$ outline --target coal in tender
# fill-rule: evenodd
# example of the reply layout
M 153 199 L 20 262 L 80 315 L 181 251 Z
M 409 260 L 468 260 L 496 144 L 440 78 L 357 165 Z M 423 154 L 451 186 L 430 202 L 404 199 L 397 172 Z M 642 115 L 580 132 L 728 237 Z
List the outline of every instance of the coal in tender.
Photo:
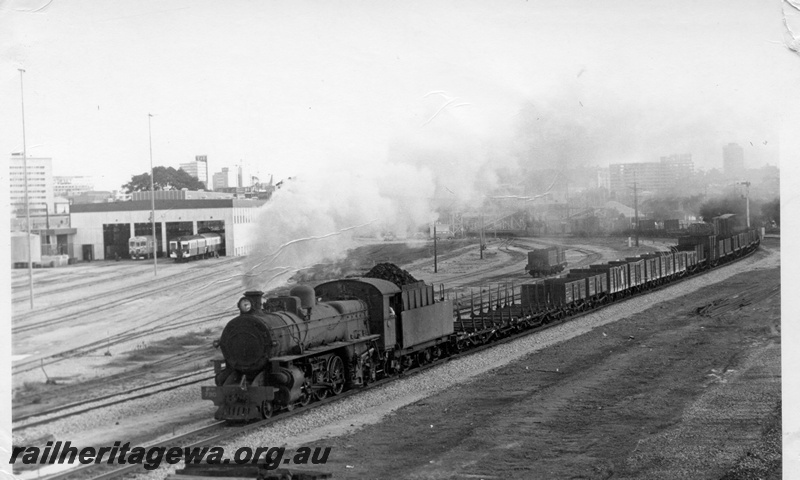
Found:
M 412 284 L 419 282 L 410 273 L 391 263 L 379 263 L 374 266 L 364 277 L 386 280 L 400 286 Z

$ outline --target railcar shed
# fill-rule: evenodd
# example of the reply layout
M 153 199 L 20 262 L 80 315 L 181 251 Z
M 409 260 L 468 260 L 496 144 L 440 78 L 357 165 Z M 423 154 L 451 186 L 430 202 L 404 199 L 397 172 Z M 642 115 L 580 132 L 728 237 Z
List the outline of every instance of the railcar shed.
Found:
M 201 199 L 161 199 L 157 197 L 155 201 L 155 233 L 158 240 L 159 256 L 168 256 L 168 241 L 181 236 L 215 232 L 225 236 L 225 255 L 230 256 L 246 255 L 252 247 L 247 233 L 255 222 L 258 209 L 267 200 L 227 198 Z M 127 239 L 134 236 L 153 235 L 150 199 L 121 202 L 81 204 L 73 204 L 70 209 L 71 227 L 75 229 L 75 257 L 79 260 L 98 260 L 128 257 Z

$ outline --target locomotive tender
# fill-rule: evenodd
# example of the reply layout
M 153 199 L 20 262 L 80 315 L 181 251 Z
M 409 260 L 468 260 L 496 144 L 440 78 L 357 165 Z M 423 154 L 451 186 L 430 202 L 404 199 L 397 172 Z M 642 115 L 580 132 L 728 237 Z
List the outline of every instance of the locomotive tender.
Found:
M 735 232 L 731 229 L 729 235 L 690 235 L 679 238 L 678 245 L 665 252 L 657 252 L 572 270 L 565 277 L 544 279 L 521 285 L 518 294 L 513 289 L 501 293 L 499 284 L 493 300 L 489 290 L 489 303 L 483 303 L 483 290 L 477 310 L 473 299 L 468 307 L 454 310 L 452 302 L 434 294 L 433 287 L 422 282 L 399 286 L 387 280 L 371 278 L 352 278 L 327 282 L 314 287 L 296 286 L 285 296 L 265 300 L 259 291 L 247 292 L 238 304 L 240 315 L 231 320 L 223 330 L 219 343 L 224 359 L 214 360 L 216 386 L 202 386 L 202 398 L 212 400 L 217 407 L 215 418 L 244 421 L 270 417 L 276 410 L 287 410 L 374 381 L 519 331 L 540 326 L 741 257 L 757 248 L 761 239 L 754 229 Z

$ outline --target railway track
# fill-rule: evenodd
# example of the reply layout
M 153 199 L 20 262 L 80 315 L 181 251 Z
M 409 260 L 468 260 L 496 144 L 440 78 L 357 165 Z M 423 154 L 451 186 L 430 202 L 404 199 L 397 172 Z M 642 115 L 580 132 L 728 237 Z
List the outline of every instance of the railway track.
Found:
M 291 409 L 268 419 L 239 427 L 231 427 L 222 421 L 185 434 L 178 435 L 147 447 L 162 446 L 170 446 L 191 447 L 212 444 L 218 444 L 223 440 L 250 430 L 263 427 L 271 423 L 335 401 L 340 401 L 369 388 L 374 388 L 392 381 L 420 373 L 443 363 L 515 340 L 553 326 L 585 316 L 612 305 L 616 305 L 620 302 L 614 302 L 607 304 L 599 305 L 594 308 L 518 332 L 508 334 L 490 343 L 480 345 L 460 353 L 419 366 L 406 373 L 386 378 L 364 388 L 354 389 L 304 407 Z M 88 477 L 94 480 L 116 478 L 138 469 L 139 464 L 105 470 L 106 466 L 90 465 L 82 466 L 66 472 L 46 477 L 55 480 L 67 478 L 83 478 L 91 472 L 92 476 Z M 645 291 L 634 293 L 619 301 L 623 302 L 635 298 L 647 295 L 678 284 L 698 275 L 686 275 L 670 282 L 656 286 Z M 197 440 L 190 438 L 223 426 L 226 432 L 216 433 L 211 436 Z M 492 311 L 492 303 L 486 304 L 486 309 L 482 301 L 479 308 L 481 313 Z M 735 262 L 751 256 L 757 249 L 735 260 Z M 98 472 L 97 468 L 103 468 L 103 472 Z M 516 298 L 511 297 L 512 304 Z M 470 312 L 475 311 L 470 307 Z M 498 304 L 497 308 L 503 307 Z
M 58 358 L 51 359 L 47 364 L 48 365 L 97 350 L 120 343 L 127 342 L 139 337 L 168 331 L 218 318 L 228 312 L 221 312 L 182 322 L 177 322 L 175 317 L 171 318 L 170 326 L 141 332 L 141 331 L 113 336 L 106 341 L 100 341 L 85 345 L 70 351 L 60 353 Z M 44 416 L 55 412 L 90 404 L 100 403 L 91 408 L 86 408 L 76 412 L 71 412 L 49 420 L 53 421 L 68 416 L 85 412 L 121 402 L 115 401 L 108 403 L 102 403 L 106 398 L 117 397 L 130 393 L 130 390 L 106 395 L 102 395 L 39 412 L 15 419 L 19 421 L 35 416 Z M 163 358 L 149 364 L 151 368 L 160 364 L 167 364 L 173 367 L 198 361 L 198 351 L 192 350 Z M 514 249 L 518 246 L 509 241 L 504 241 L 499 248 L 511 256 L 511 260 L 504 263 L 502 269 L 516 262 L 526 258 L 525 252 Z M 466 287 L 484 286 L 497 280 L 503 280 L 507 289 L 509 273 L 501 273 L 473 282 L 468 282 L 462 286 Z M 591 250 L 574 248 L 586 256 L 574 266 L 593 263 L 601 258 L 602 254 Z M 45 364 L 40 360 L 16 365 L 15 373 L 20 373 L 34 369 Z M 454 279 L 463 279 L 483 274 L 481 272 L 470 272 L 447 279 L 449 283 Z M 519 285 L 536 281 L 526 274 L 519 274 Z M 134 390 L 140 390 L 152 387 L 156 385 L 145 385 Z M 14 426 L 16 428 L 25 429 L 35 425 Z M 464 253 L 460 251 L 452 252 L 454 256 Z M 34 424 L 38 425 L 48 422 L 44 420 Z M 178 318 L 190 315 L 184 312 Z M 371 253 L 380 252 L 381 247 Z M 495 299 L 500 297 L 498 285 L 498 294 Z M 144 376 L 142 372 L 136 377 Z M 168 387 L 160 391 L 172 389 Z M 233 294 L 238 293 L 238 286 L 236 290 Z M 512 292 L 514 283 L 512 278 Z M 75 391 L 69 392 L 74 395 Z M 452 291 L 448 289 L 445 293 Z M 160 384 L 165 382 L 156 382 Z
M 145 447 L 186 447 L 190 448 L 207 445 L 219 445 L 222 441 L 237 435 L 266 426 L 270 424 L 327 404 L 340 401 L 366 390 L 379 387 L 390 382 L 419 374 L 427 370 L 462 357 L 480 352 L 582 317 L 620 303 L 614 302 L 607 304 L 599 305 L 589 310 L 576 313 L 567 317 L 522 331 L 510 334 L 496 340 L 415 368 L 399 375 L 382 379 L 365 387 L 350 390 L 303 407 L 281 412 L 270 418 L 242 426 L 231 427 L 224 422 L 220 422 L 185 433 Z M 79 467 L 66 472 L 44 477 L 48 480 L 63 480 L 69 478 L 87 478 L 91 480 L 105 480 L 117 478 L 142 468 L 139 464 L 113 468 L 93 464 Z M 636 292 L 621 300 L 621 302 L 647 295 L 678 284 L 698 275 L 687 275 L 669 282 L 641 292 Z M 218 428 L 226 430 L 197 440 L 196 435 L 201 435 Z M 491 310 L 491 305 L 482 303 L 479 307 L 482 313 L 487 306 Z M 750 257 L 757 249 L 735 260 L 740 260 Z
M 127 285 L 107 291 L 95 292 L 90 299 L 81 298 L 53 305 L 15 314 L 12 323 L 12 333 L 19 333 L 51 326 L 78 318 L 84 314 L 110 310 L 117 307 L 122 303 L 149 297 L 163 290 L 165 286 L 178 287 L 195 284 L 202 279 L 213 275 L 215 271 L 219 270 L 240 259 L 233 257 L 223 259 L 213 264 L 206 264 L 199 268 L 190 268 L 180 274 L 180 279 L 175 280 L 174 275 L 157 277 L 146 283 L 136 285 L 132 288 L 144 288 L 139 293 L 130 294 L 131 286 Z M 79 311 L 69 313 L 65 316 L 26 324 L 24 322 L 34 317 L 53 312 L 60 312 L 75 306 L 82 307 Z M 97 281 L 97 284 L 107 283 L 107 280 Z M 65 291 L 75 288 L 71 284 Z
M 143 325 L 138 325 L 130 329 L 107 337 L 103 339 L 90 342 L 71 349 L 65 350 L 49 356 L 35 357 L 18 361 L 12 364 L 12 376 L 55 364 L 72 358 L 81 356 L 117 345 L 157 334 L 161 334 L 178 329 L 219 320 L 225 318 L 227 312 L 221 311 L 184 321 L 176 321 L 189 316 L 194 312 L 184 312 L 174 314 L 167 312 L 164 316 Z M 219 292 L 223 294 L 234 294 L 241 289 L 237 288 Z M 152 325 L 157 322 L 162 322 L 162 325 Z M 150 327 L 146 330 L 142 329 Z
M 108 275 L 95 276 L 85 281 L 80 281 L 76 282 L 71 277 L 69 282 L 64 282 L 62 278 L 36 279 L 34 283 L 34 287 L 38 296 L 47 296 L 72 291 L 76 288 L 84 288 L 102 285 L 119 276 L 121 272 L 108 272 Z M 23 285 L 14 285 L 12 288 L 12 303 L 18 303 L 28 301 L 27 283 Z M 137 277 L 152 273 L 149 269 L 136 269 L 128 265 L 124 273 L 126 277 Z M 42 309 L 35 310 L 35 313 L 40 313 L 52 307 L 46 307 Z M 57 288 L 43 288 L 43 287 L 53 285 Z M 25 316 L 27 312 L 21 312 L 18 316 Z
M 23 415 L 13 420 L 19 423 L 12 425 L 15 432 L 23 431 L 33 427 L 48 424 L 72 416 L 85 413 L 129 401 L 150 396 L 208 380 L 213 379 L 214 375 L 209 375 L 183 382 L 175 383 L 177 381 L 210 373 L 212 369 L 207 371 L 194 372 L 179 377 L 133 388 L 123 391 L 59 406 L 32 414 Z M 38 417 L 48 416 L 66 410 L 71 411 L 41 420 L 24 423 L 25 420 Z M 130 395 L 136 392 L 160 386 L 165 384 L 170 384 L 156 390 Z M 100 402 L 98 405 L 91 405 Z

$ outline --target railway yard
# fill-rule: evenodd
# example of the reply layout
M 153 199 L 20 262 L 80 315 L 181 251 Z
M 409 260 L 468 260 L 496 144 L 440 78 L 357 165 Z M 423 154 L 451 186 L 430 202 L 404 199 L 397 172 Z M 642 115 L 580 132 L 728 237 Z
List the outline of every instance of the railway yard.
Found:
M 187 263 L 159 262 L 157 278 L 150 262 L 97 262 L 35 272 L 36 309 L 29 311 L 25 271 L 12 272 L 13 411 L 14 445 L 38 445 L 62 438 L 83 446 L 110 445 L 119 440 L 142 446 L 200 429 L 227 436 L 214 444 L 225 446 L 332 446 L 329 462 L 313 468 L 345 478 L 781 478 L 780 246 L 777 239 L 767 239 L 754 255 L 696 277 L 448 361 L 272 419 L 265 426 L 245 432 L 218 425 L 211 402 L 200 399 L 200 385 L 214 384 L 209 360 L 219 353 L 212 345 L 229 319 L 237 315 L 236 302 L 243 292 L 240 258 L 220 258 Z M 455 304 L 467 304 L 477 294 L 532 280 L 524 271 L 527 249 L 554 244 L 564 244 L 570 269 L 667 248 L 673 241 L 650 241 L 631 248 L 623 238 L 584 239 L 518 238 L 492 241 L 481 259 L 474 242 L 452 240 L 439 243 L 438 272 L 434 272 L 431 243 L 365 243 L 340 262 L 303 271 L 296 279 L 309 283 L 363 273 L 378 262 L 392 262 L 438 288 L 441 283 Z M 60 469 L 46 469 L 20 473 L 30 478 L 57 473 Z M 166 466 L 146 475 L 163 479 L 171 469 Z

